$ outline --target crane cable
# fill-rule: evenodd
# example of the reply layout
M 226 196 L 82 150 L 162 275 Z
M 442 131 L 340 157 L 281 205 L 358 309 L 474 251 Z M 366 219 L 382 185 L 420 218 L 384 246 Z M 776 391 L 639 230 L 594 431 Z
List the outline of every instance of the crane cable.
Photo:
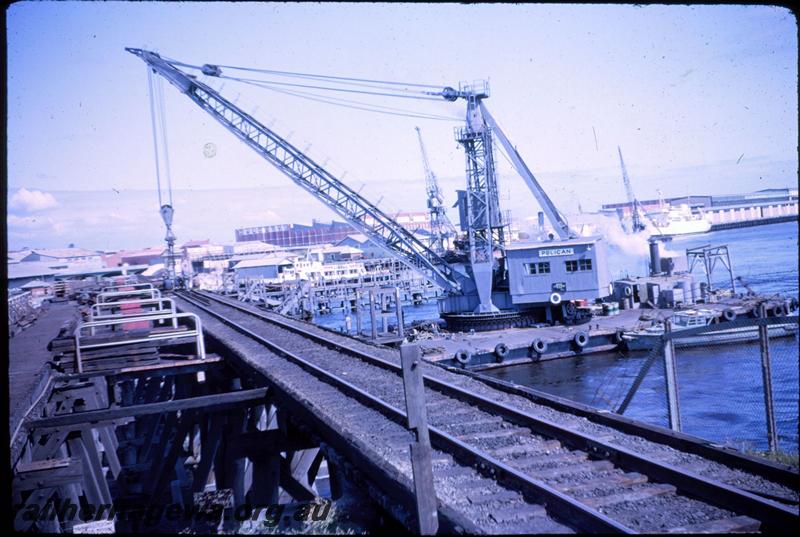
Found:
M 158 193 L 159 207 L 163 206 L 162 199 L 162 194 L 160 174 L 160 165 L 158 145 L 155 99 L 155 93 L 153 75 L 152 71 L 148 66 L 147 70 L 148 76 L 148 91 L 150 107 L 151 124 L 152 130 L 154 152 L 156 172 L 157 187 Z
M 360 102 L 341 98 L 331 97 L 324 97 L 315 93 L 296 90 L 290 90 L 273 87 L 270 83 L 249 81 L 245 79 L 240 79 L 233 77 L 219 77 L 270 90 L 289 95 L 337 106 L 376 113 L 442 121 L 460 121 L 462 118 L 439 115 L 413 112 L 405 109 L 372 104 L 368 105 Z
M 439 89 L 443 88 L 441 84 L 425 84 L 357 78 L 294 72 L 275 70 L 253 68 L 224 65 L 217 65 L 217 67 L 232 70 L 237 70 L 267 74 L 276 76 L 280 76 L 330 81 L 331 83 L 346 84 L 357 86 L 372 87 L 379 87 L 387 85 L 394 86 L 426 88 Z M 190 64 L 167 58 L 162 56 L 162 59 L 176 65 L 199 70 L 202 70 L 202 66 Z
M 386 90 L 387 91 L 372 91 L 269 80 L 222 75 L 215 75 L 215 78 L 230 80 L 279 92 L 275 85 L 317 90 L 421 100 L 441 102 L 441 98 L 429 91 L 422 91 L 403 89 L 396 87 L 388 88 L 384 86 L 396 86 L 441 89 L 441 85 L 424 84 L 387 81 L 293 72 L 220 65 L 219 68 L 261 73 L 277 76 L 292 77 L 329 83 Z M 429 114 L 391 107 L 371 104 L 339 98 L 326 97 L 310 92 L 282 90 L 282 93 L 315 101 L 364 111 L 425 119 L 448 121 L 460 121 L 460 118 Z M 202 71 L 203 67 L 167 58 L 163 58 L 174 65 Z
M 173 203 L 167 134 L 165 100 L 162 82 L 160 78 L 154 79 L 152 70 L 148 68 L 148 83 L 152 132 L 158 194 L 159 207 L 164 206 L 161 177 L 162 165 L 161 153 L 163 152 L 163 165 L 168 197 L 168 203 L 171 207 Z

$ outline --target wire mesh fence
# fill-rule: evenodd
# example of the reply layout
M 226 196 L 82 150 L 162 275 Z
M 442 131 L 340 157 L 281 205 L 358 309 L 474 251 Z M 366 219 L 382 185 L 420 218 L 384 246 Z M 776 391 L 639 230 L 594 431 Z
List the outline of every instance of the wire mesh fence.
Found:
M 765 320 L 765 334 L 760 335 L 756 319 L 735 322 L 738 326 L 731 328 L 726 324 L 710 326 L 703 334 L 675 338 L 675 356 L 678 384 L 678 396 L 682 431 L 746 451 L 766 452 L 771 449 L 770 435 L 777 451 L 794 454 L 798 452 L 798 319 L 777 317 Z
M 686 433 L 747 452 L 776 452 L 796 458 L 798 453 L 798 404 L 799 380 L 798 317 L 773 317 L 764 319 L 744 319 L 667 333 L 653 338 L 651 349 L 618 363 L 607 375 L 616 381 L 601 383 L 591 404 L 662 426 L 677 428 Z M 674 366 L 674 374 L 670 377 L 668 372 Z

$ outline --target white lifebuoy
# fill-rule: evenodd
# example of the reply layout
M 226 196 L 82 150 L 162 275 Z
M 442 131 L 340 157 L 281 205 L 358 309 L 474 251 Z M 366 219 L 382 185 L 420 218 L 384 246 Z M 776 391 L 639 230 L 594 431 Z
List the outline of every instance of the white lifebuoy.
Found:
M 629 286 L 625 286 L 624 289 L 624 295 L 628 297 L 630 297 L 632 294 L 632 288 Z
M 729 308 L 724 310 L 722 316 L 723 314 L 724 319 L 728 321 L 734 321 L 736 318 L 736 313 L 733 309 Z
M 589 340 L 588 334 L 584 331 L 580 331 L 576 333 L 573 339 L 574 343 L 580 348 L 585 347 Z
M 561 303 L 562 299 L 561 295 L 557 292 L 553 292 L 550 296 L 550 301 L 553 305 L 557 305 Z
M 535 338 L 531 345 L 532 350 L 536 353 L 541 355 L 546 352 L 548 347 L 547 342 L 540 338 Z
M 773 315 L 777 317 L 780 316 L 784 316 L 786 313 L 785 309 L 783 304 L 778 304 L 773 307 Z

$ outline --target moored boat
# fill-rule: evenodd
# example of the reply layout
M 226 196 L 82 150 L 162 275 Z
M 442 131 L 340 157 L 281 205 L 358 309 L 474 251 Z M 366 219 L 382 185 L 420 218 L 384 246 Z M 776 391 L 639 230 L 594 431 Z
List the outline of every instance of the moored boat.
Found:
M 706 333 L 674 338 L 676 348 L 698 346 L 739 343 L 759 340 L 758 326 L 746 326 L 744 327 L 722 328 Z M 629 350 L 650 350 L 656 347 L 661 340 L 664 333 L 664 323 L 657 323 L 652 326 L 640 329 L 623 332 L 622 337 Z M 671 330 L 675 332 L 711 325 L 719 313 L 706 309 L 694 309 L 675 312 L 671 318 Z M 768 337 L 795 337 L 798 332 L 798 323 L 784 323 L 768 326 Z

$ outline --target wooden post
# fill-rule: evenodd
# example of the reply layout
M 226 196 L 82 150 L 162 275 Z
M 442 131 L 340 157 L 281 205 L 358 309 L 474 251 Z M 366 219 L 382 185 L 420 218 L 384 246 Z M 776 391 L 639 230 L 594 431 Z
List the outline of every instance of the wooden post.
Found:
M 401 356 L 408 423 L 408 427 L 415 435 L 417 441 L 411 444 L 411 460 L 416 502 L 417 530 L 422 535 L 434 535 L 438 529 L 438 519 L 437 502 L 432 473 L 431 447 L 428 429 L 424 390 L 421 367 L 422 362 L 420 346 L 404 344 L 401 347 Z
M 674 341 L 671 336 L 671 321 L 667 318 L 664 322 L 664 355 L 665 373 L 667 404 L 669 425 L 672 430 L 677 431 L 681 430 L 680 414 L 678 394 L 678 383 L 674 347 Z
M 357 288 L 355 292 L 356 302 L 356 332 L 360 337 L 362 330 L 362 316 L 361 297 L 361 293 Z
M 371 336 L 373 340 L 377 340 L 377 328 L 375 314 L 375 293 L 373 289 L 369 289 L 369 306 L 370 310 L 371 330 Z
M 768 325 L 764 324 L 758 326 L 763 386 L 763 392 L 765 404 L 766 421 L 769 450 L 773 454 L 777 452 L 778 446 L 771 380 L 771 367 L 770 350 L 768 336 Z M 767 319 L 766 304 L 759 304 L 761 319 Z
M 395 305 L 396 311 L 398 336 L 402 338 L 404 335 L 402 302 L 401 299 L 401 292 L 399 287 L 395 287 L 395 293 L 394 291 L 395 301 Z

